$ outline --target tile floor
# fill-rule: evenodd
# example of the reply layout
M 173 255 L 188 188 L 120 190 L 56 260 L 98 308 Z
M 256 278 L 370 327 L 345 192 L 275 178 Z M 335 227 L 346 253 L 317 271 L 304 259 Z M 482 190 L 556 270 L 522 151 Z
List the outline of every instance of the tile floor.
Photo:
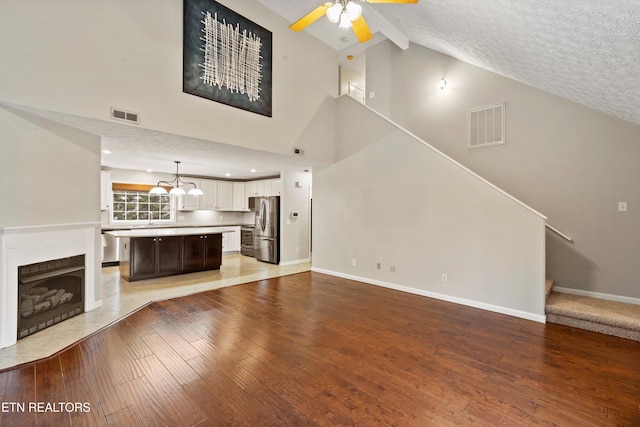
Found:
M 213 289 L 311 270 L 310 262 L 286 266 L 279 266 L 256 261 L 255 259 L 237 254 L 223 255 L 223 261 L 220 270 L 202 272 L 134 282 L 129 282 L 120 279 L 118 267 L 106 267 L 102 269 L 102 305 L 93 311 L 84 313 L 19 341 L 16 345 L 0 350 L 0 370 L 50 356 L 83 338 L 103 328 L 152 301 L 167 299 Z

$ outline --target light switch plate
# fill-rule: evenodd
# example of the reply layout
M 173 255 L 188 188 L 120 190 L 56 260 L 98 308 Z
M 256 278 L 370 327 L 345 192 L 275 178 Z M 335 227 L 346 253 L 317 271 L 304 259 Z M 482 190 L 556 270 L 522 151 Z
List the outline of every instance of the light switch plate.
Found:
M 621 212 L 626 212 L 627 210 L 627 202 L 618 202 L 618 211 Z

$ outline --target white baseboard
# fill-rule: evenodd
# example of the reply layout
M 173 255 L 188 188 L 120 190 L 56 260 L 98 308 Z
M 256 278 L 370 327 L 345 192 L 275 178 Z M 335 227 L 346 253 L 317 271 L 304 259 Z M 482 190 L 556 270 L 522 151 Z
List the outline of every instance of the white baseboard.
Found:
M 279 266 L 286 266 L 300 264 L 304 263 L 308 263 L 310 260 L 310 258 L 305 258 L 307 259 L 300 259 L 291 261 L 283 262 L 279 263 Z
M 640 298 L 636 298 L 596 292 L 582 290 L 555 286 L 551 289 L 556 292 L 588 297 L 619 302 L 628 303 L 633 304 L 640 305 Z
M 362 277 L 350 275 L 320 268 L 312 267 L 311 271 L 325 274 L 365 283 L 427 297 L 494 312 L 533 321 L 541 323 L 546 323 L 546 316 L 489 304 L 472 300 L 409 287 Z

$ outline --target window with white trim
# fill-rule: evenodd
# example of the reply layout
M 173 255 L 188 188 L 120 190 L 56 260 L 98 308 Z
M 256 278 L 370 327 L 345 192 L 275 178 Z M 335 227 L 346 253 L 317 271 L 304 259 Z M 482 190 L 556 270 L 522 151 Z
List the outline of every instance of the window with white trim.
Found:
M 146 191 L 135 191 L 113 190 L 112 219 L 113 222 L 126 221 L 174 221 L 174 211 L 172 208 L 172 203 L 171 196 L 167 194 L 150 194 Z

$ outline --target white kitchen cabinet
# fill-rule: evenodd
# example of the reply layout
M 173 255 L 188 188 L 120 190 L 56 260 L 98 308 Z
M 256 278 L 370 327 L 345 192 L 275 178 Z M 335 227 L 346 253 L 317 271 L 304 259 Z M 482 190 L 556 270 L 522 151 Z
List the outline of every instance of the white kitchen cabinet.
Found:
M 198 187 L 205 193 L 201 196 L 180 196 L 178 210 L 202 210 L 231 211 L 233 208 L 233 182 L 210 180 L 194 181 Z
M 233 182 L 233 202 L 232 211 L 248 211 L 248 199 L 245 192 L 246 188 L 245 183 L 241 182 Z
M 271 196 L 277 196 L 281 195 L 281 179 L 272 179 L 270 180 L 263 180 L 251 181 L 246 183 L 246 197 L 251 197 L 262 196 L 266 197 Z
M 110 171 L 101 171 L 101 210 L 108 210 L 111 204 L 112 197 L 111 196 L 112 191 L 111 186 Z
M 245 187 L 246 197 L 254 197 L 258 196 L 257 182 L 255 181 L 250 181 L 245 184 Z
M 187 194 L 187 195 L 178 196 L 177 201 L 177 209 L 181 211 L 192 211 L 200 209 L 200 198 L 205 196 L 192 196 Z M 189 182 L 194 182 L 198 188 L 201 188 L 201 181 L 195 181 L 190 179 Z M 190 185 L 186 190 L 192 189 Z
M 200 204 L 199 209 L 206 210 L 216 210 L 218 193 L 218 182 L 213 180 L 200 180 L 200 188 L 204 194 L 200 198 Z
M 270 187 L 271 189 L 271 196 L 280 196 L 281 194 L 281 180 L 279 179 L 275 179 L 270 181 L 271 185 Z
M 222 233 L 222 253 L 236 252 L 240 252 L 240 227 L 233 227 L 233 232 L 226 232 Z
M 217 190 L 216 205 L 215 210 L 228 211 L 233 210 L 233 183 L 228 181 L 217 181 Z
M 260 183 L 258 185 L 260 196 L 267 197 L 272 196 L 271 191 L 271 181 L 269 180 L 262 180 L 264 181 L 259 181 Z
M 248 211 L 248 197 L 271 196 L 277 196 L 281 195 L 281 179 L 249 181 L 250 182 L 240 182 L 209 180 L 204 179 L 199 181 L 194 181 L 198 187 L 204 192 L 203 196 L 197 197 L 188 195 L 179 197 L 178 202 L 178 210 L 184 211 L 197 210 L 234 211 Z

